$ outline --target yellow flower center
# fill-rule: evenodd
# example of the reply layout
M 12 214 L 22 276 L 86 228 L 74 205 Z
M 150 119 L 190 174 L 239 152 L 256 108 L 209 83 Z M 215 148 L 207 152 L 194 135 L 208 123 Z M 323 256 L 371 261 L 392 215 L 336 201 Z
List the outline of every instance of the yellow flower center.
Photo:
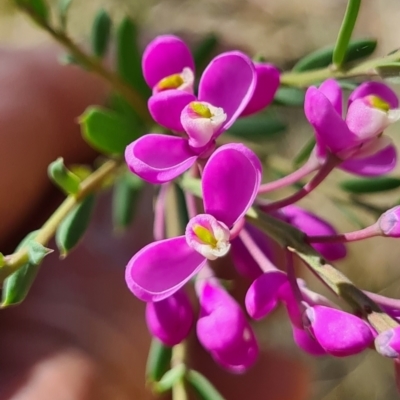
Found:
M 212 232 L 206 228 L 198 224 L 196 224 L 192 228 L 196 236 L 205 244 L 209 245 L 213 248 L 216 248 L 217 244 L 217 241 Z
M 174 74 L 164 78 L 159 82 L 157 86 L 159 90 L 177 89 L 178 88 L 185 82 L 180 74 Z
M 212 118 L 213 116 L 209 107 L 200 102 L 194 102 L 190 103 L 190 105 L 191 109 L 199 116 L 205 118 Z
M 385 101 L 381 98 L 375 95 L 369 95 L 368 98 L 370 105 L 373 107 L 381 110 L 387 112 L 390 110 L 390 105 Z

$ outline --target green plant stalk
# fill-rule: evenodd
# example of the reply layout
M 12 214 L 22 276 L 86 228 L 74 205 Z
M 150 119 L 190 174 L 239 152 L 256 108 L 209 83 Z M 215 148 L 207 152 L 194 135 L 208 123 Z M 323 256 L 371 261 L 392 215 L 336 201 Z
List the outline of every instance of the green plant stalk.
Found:
M 336 78 L 347 78 L 365 76 L 377 76 L 378 74 L 376 68 L 386 64 L 400 61 L 400 49 L 382 58 L 380 58 L 369 60 L 359 64 L 358 65 L 347 70 L 338 70 L 331 67 L 308 71 L 300 72 L 286 72 L 281 75 L 281 85 L 300 87 L 306 87 L 316 82 L 319 82 L 331 77 Z
M 154 122 L 149 113 L 146 100 L 141 97 L 132 87 L 127 84 L 116 74 L 105 68 L 100 60 L 87 54 L 76 44 L 68 37 L 64 31 L 53 27 L 34 14 L 30 10 L 20 6 L 21 10 L 28 14 L 40 27 L 46 31 L 59 43 L 68 50 L 75 59 L 92 72 L 98 75 L 104 79 L 118 92 L 123 96 L 143 119 L 145 122 L 154 124 Z
M 335 47 L 333 53 L 332 60 L 333 64 L 336 68 L 340 69 L 342 65 L 345 60 L 346 51 L 351 38 L 352 33 L 357 19 L 360 7 L 361 0 L 349 0 L 347 6 L 344 17 L 338 36 Z
M 109 160 L 87 178 L 81 183 L 79 192 L 73 195 L 68 196 L 64 201 L 43 225 L 35 238 L 35 241 L 44 246 L 51 240 L 60 224 L 78 203 L 88 195 L 99 189 L 104 181 L 113 173 L 115 172 L 120 165 L 120 162 L 115 160 Z M 27 263 L 29 259 L 28 254 L 28 249 L 25 247 L 13 254 L 9 255 L 4 258 L 4 263 L 0 268 L 0 281 L 2 281 L 17 270 L 22 266 Z
M 172 351 L 171 368 L 179 364 L 185 364 L 186 348 L 185 342 L 183 342 L 174 346 Z M 188 395 L 183 378 L 173 385 L 172 390 L 172 400 L 188 400 Z

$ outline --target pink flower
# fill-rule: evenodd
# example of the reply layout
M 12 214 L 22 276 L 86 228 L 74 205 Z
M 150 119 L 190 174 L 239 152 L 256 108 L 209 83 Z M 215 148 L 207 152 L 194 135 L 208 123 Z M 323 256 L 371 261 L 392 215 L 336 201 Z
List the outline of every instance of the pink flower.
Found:
M 180 288 L 204 266 L 208 259 L 213 259 L 224 256 L 230 249 L 230 230 L 236 222 L 243 217 L 252 204 L 257 194 L 261 179 L 261 164 L 255 154 L 242 144 L 230 144 L 221 147 L 215 151 L 209 159 L 204 169 L 202 179 L 202 189 L 205 214 L 198 215 L 191 219 L 187 226 L 185 235 L 174 238 L 159 241 L 149 244 L 132 257 L 127 266 L 125 276 L 128 287 L 137 297 L 144 301 L 160 301 L 173 294 Z
M 397 206 L 391 209 L 390 209 L 381 215 L 377 223 L 384 236 L 396 238 L 400 238 L 400 206 Z
M 314 128 L 317 141 L 315 152 L 318 158 L 324 159 L 328 151 L 344 161 L 339 167 L 345 170 L 360 175 L 371 176 L 380 175 L 391 171 L 396 166 L 396 150 L 388 137 L 380 135 L 388 126 L 400 118 L 400 112 L 397 97 L 393 91 L 383 83 L 375 82 L 366 82 L 359 86 L 350 96 L 346 118 L 342 118 L 342 91 L 335 79 L 327 79 L 319 88 L 311 87 L 307 91 L 305 101 L 305 115 Z
M 199 290 L 200 314 L 197 324 L 197 335 L 200 342 L 211 354 L 215 361 L 228 370 L 235 373 L 243 373 L 256 362 L 259 351 L 258 345 L 253 331 L 240 307 L 232 297 L 222 288 L 214 283 L 208 281 L 203 284 Z

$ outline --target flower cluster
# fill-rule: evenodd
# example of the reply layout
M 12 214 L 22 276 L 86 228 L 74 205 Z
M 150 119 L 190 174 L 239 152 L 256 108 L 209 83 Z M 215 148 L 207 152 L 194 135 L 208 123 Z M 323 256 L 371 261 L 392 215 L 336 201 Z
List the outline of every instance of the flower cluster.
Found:
M 186 338 L 196 320 L 188 290 L 188 282 L 194 283 L 200 309 L 196 324 L 197 337 L 219 365 L 235 373 L 245 372 L 256 361 L 259 350 L 256 338 L 248 319 L 260 320 L 269 314 L 281 303 L 286 310 L 293 330 L 294 341 L 301 349 L 313 355 L 330 355 L 341 357 L 356 354 L 371 346 L 374 340 L 379 353 L 396 358 L 400 350 L 400 328 L 380 332 L 361 316 L 345 312 L 321 295 L 307 288 L 305 282 L 295 276 L 292 255 L 285 251 L 286 263 L 282 266 L 282 256 L 265 234 L 245 218 L 253 207 L 303 232 L 304 237 L 325 260 L 332 261 L 347 257 L 344 243 L 377 235 L 398 237 L 400 229 L 398 208 L 388 211 L 372 226 L 361 231 L 338 235 L 330 224 L 318 216 L 293 204 L 308 194 L 336 167 L 357 175 L 378 176 L 391 171 L 396 166 L 396 148 L 383 131 L 400 117 L 397 97 L 389 87 L 379 82 L 367 82 L 358 86 L 349 96 L 346 116 L 342 113 L 343 94 L 338 82 L 330 78 L 318 86 L 308 88 L 305 98 L 305 115 L 315 133 L 316 144 L 306 168 L 278 181 L 262 184 L 262 165 L 256 154 L 242 143 L 219 145 L 217 139 L 240 118 L 259 112 L 271 103 L 279 86 L 280 71 L 271 64 L 254 62 L 246 55 L 237 51 L 226 52 L 215 57 L 204 70 L 196 86 L 194 61 L 190 51 L 183 41 L 173 35 L 159 36 L 147 46 L 142 60 L 143 74 L 152 91 L 148 104 L 149 110 L 156 123 L 167 129 L 169 134 L 148 133 L 126 147 L 125 158 L 130 171 L 152 184 L 167 184 L 186 172 L 187 177 L 201 182 L 202 205 L 195 203 L 192 193 L 186 192 L 190 219 L 182 235 L 158 240 L 146 246 L 133 256 L 126 267 L 126 282 L 133 294 L 147 303 L 146 317 L 150 332 L 167 346 L 174 346 Z M 249 284 L 243 307 L 227 291 L 213 270 L 213 261 L 228 255 L 227 260 Z M 314 170 L 316 175 L 300 191 L 285 199 L 275 202 L 267 202 L 258 195 L 297 182 Z M 385 310 L 395 318 L 400 316 L 400 306 L 381 300 Z

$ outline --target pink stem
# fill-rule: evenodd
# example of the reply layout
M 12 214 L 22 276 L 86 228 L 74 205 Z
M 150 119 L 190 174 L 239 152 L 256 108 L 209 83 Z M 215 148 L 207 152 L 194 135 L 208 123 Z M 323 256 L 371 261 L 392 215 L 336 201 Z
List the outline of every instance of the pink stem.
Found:
M 242 229 L 239 234 L 239 237 L 251 255 L 257 263 L 263 272 L 273 271 L 277 270 L 276 266 L 269 260 L 256 243 L 246 229 Z
M 245 224 L 245 218 L 240 218 L 233 226 L 231 230 L 230 231 L 230 238 L 228 239 L 232 240 L 236 238 L 239 234 L 243 228 Z
M 329 174 L 341 161 L 331 154 L 316 175 L 301 189 L 297 192 L 290 196 L 281 200 L 267 204 L 261 205 L 261 209 L 265 212 L 271 212 L 289 205 L 294 203 L 304 198 L 316 188 Z
M 279 189 L 286 187 L 295 183 L 302 179 L 311 173 L 319 169 L 320 165 L 316 158 L 310 158 L 307 162 L 300 167 L 300 168 L 286 176 L 275 181 L 266 183 L 261 185 L 258 191 L 258 194 L 267 193 Z
M 155 216 L 154 217 L 153 234 L 155 240 L 161 240 L 165 238 L 165 203 L 167 191 L 168 191 L 169 183 L 161 185 L 155 204 L 154 211 Z
M 307 241 L 310 243 L 323 243 L 344 242 L 352 242 L 367 239 L 372 237 L 381 236 L 382 232 L 379 227 L 377 223 L 360 230 L 341 234 L 333 235 L 309 236 L 307 236 Z

